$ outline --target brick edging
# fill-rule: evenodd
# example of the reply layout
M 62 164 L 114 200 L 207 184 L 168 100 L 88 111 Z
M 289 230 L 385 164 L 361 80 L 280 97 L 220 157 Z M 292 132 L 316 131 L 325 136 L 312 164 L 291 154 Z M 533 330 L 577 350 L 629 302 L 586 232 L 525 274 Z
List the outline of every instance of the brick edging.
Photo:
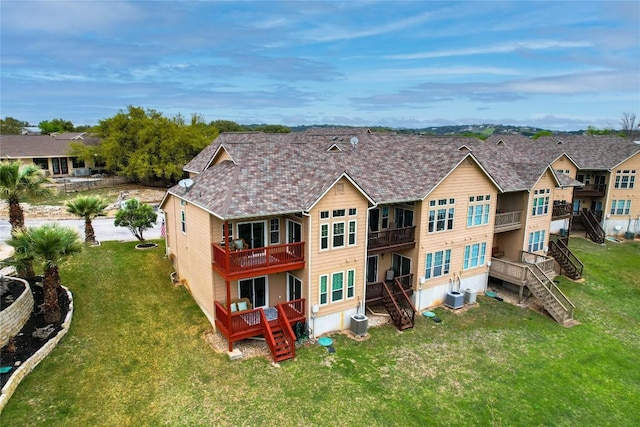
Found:
M 55 347 L 62 338 L 67 332 L 71 323 L 73 312 L 73 298 L 71 293 L 68 288 L 61 286 L 67 293 L 69 301 L 69 308 L 61 329 L 55 337 L 50 340 L 27 360 L 19 366 L 2 389 L 0 395 L 0 414 L 15 390 L 24 377 L 32 371 Z

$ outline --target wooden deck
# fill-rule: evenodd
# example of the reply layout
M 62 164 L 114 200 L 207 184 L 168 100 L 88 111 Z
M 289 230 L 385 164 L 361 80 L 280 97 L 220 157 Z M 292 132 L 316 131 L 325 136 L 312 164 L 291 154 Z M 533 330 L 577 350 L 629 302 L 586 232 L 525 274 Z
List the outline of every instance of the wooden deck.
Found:
M 264 309 L 260 308 L 231 313 L 230 315 L 222 303 L 215 301 L 215 321 L 216 327 L 227 339 L 231 343 L 243 339 L 263 335 L 265 330 L 263 322 L 267 321 L 274 326 L 279 323 L 279 319 L 286 318 L 289 324 L 293 326 L 298 322 L 305 322 L 305 298 L 281 303 L 274 307 L 277 311 L 277 319 L 267 320 Z
M 506 212 L 496 213 L 495 219 L 495 223 L 494 232 L 497 233 L 510 231 L 520 229 L 522 226 L 522 211 L 514 211 L 512 212 Z
M 411 226 L 409 227 L 388 229 L 377 231 L 368 232 L 368 254 L 373 254 L 391 251 L 396 251 L 415 247 L 415 226 Z
M 304 255 L 304 241 L 294 243 L 275 245 L 253 249 L 249 249 L 237 251 L 228 250 L 224 247 L 218 244 L 213 244 L 213 269 L 217 272 L 226 280 L 234 280 L 261 275 L 265 275 L 272 274 L 304 268 L 305 264 Z
M 526 286 L 527 278 L 526 266 L 532 264 L 537 264 L 546 273 L 555 277 L 554 264 L 555 259 L 528 252 L 522 251 L 520 261 L 516 261 L 492 257 L 491 264 L 489 272 L 489 276 L 500 279 L 505 281 L 522 287 Z

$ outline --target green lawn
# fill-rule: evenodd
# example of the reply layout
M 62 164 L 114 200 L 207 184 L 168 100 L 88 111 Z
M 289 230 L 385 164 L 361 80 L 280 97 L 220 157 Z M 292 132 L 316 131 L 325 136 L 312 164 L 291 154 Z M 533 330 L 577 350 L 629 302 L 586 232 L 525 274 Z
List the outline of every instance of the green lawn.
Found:
M 89 248 L 61 270 L 62 280 L 74 292 L 76 309 L 71 329 L 51 355 L 20 385 L 1 416 L 2 426 L 185 426 L 254 425 L 305 426 L 309 425 L 366 426 L 412 425 L 591 426 L 640 426 L 640 243 L 599 245 L 578 238 L 570 244 L 585 265 L 585 283 L 576 283 L 560 278 L 560 286 L 577 305 L 576 318 L 582 323 L 568 330 L 531 311 L 480 296 L 477 307 L 458 314 L 436 308 L 444 323 L 438 324 L 419 316 L 415 329 L 399 333 L 391 326 L 370 329 L 371 339 L 357 343 L 340 334 L 333 335 L 337 352 L 332 355 L 316 344 L 299 348 L 297 358 L 274 367 L 268 359 L 262 357 L 233 362 L 211 350 L 202 337 L 210 326 L 186 291 L 169 283 L 171 269 L 161 247 L 153 251 L 135 251 L 132 243 L 107 242 L 98 248 Z

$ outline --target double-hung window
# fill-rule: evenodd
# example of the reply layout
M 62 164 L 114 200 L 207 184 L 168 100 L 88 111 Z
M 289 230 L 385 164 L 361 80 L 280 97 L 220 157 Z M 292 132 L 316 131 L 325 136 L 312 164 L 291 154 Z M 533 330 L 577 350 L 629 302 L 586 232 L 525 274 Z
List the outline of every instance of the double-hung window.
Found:
M 270 243 L 272 244 L 276 244 L 280 243 L 280 222 L 278 218 L 272 218 L 270 221 Z
M 532 211 L 532 216 L 544 215 L 548 214 L 549 210 L 550 189 L 542 189 L 534 191 L 534 195 Z
M 486 242 L 483 242 L 465 246 L 464 252 L 464 256 L 463 269 L 465 270 L 476 267 L 485 265 Z
M 530 252 L 534 252 L 543 250 L 544 246 L 545 238 L 545 230 L 539 230 L 529 234 L 529 238 L 528 251 Z
M 320 290 L 319 297 L 320 305 L 324 305 L 328 303 L 328 276 L 326 275 L 321 275 L 319 279 L 319 292 Z
M 489 223 L 491 195 L 479 195 L 469 197 L 469 204 L 467 218 L 467 227 L 479 226 L 480 225 L 485 225 Z
M 337 272 L 332 274 L 331 298 L 331 302 L 336 302 L 344 299 L 344 272 Z
M 336 222 L 332 224 L 333 228 L 332 241 L 332 248 L 336 248 L 345 246 L 345 222 Z
M 347 298 L 353 298 L 355 294 L 355 270 L 352 269 L 347 271 Z
M 632 200 L 612 200 L 610 214 L 615 215 L 627 215 L 630 213 L 631 201 Z
M 432 253 L 428 253 L 426 257 L 425 280 L 433 277 L 438 277 L 449 273 L 450 271 L 451 250 L 450 249 L 443 251 L 437 251 Z
M 440 199 L 436 200 L 430 200 L 429 203 L 428 230 L 429 233 L 451 230 L 453 230 L 454 225 L 455 207 L 455 199 Z
M 356 244 L 356 221 L 351 219 L 348 223 L 348 246 L 352 246 Z
M 329 225 L 330 224 L 326 223 L 320 225 L 320 250 L 325 250 L 329 249 Z

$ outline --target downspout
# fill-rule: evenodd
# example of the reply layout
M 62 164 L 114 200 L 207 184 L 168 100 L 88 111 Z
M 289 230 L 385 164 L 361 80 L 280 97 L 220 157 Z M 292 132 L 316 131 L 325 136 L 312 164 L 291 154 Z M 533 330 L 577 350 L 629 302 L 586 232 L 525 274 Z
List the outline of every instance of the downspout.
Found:
M 312 312 L 312 301 L 311 297 L 312 295 L 311 276 L 312 268 L 311 261 L 312 257 L 310 256 L 311 252 L 311 247 L 312 223 L 312 219 L 311 215 L 307 212 L 303 211 L 302 215 L 308 218 L 307 237 L 307 243 L 305 246 L 305 255 L 307 270 L 307 283 L 308 287 L 307 296 L 307 301 L 308 301 L 305 314 L 307 318 L 311 318 L 313 323 L 312 330 L 312 338 L 315 338 L 315 320 L 316 314 Z

